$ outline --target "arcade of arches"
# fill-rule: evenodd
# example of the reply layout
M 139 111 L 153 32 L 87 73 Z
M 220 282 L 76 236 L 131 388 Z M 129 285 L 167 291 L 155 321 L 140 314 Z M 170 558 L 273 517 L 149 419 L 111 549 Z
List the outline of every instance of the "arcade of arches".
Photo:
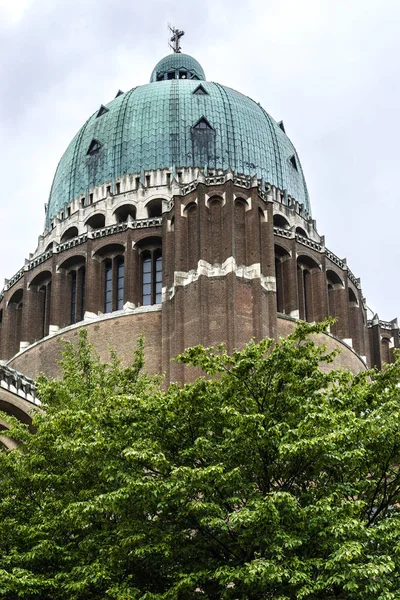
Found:
M 169 378 L 184 380 L 180 365 L 170 366 L 170 360 L 185 348 L 196 343 L 210 345 L 225 341 L 229 349 L 242 346 L 248 339 L 277 336 L 277 317 L 319 321 L 330 315 L 337 318 L 330 332 L 349 346 L 368 364 L 380 365 L 392 359 L 393 349 L 399 344 L 395 332 L 383 337 L 368 326 L 361 288 L 347 266 L 315 239 L 309 238 L 304 227 L 290 225 L 290 210 L 285 217 L 274 213 L 275 203 L 264 199 L 257 187 L 244 190 L 228 183 L 218 186 L 208 186 L 199 183 L 196 188 L 173 198 L 170 209 L 158 220 L 136 221 L 136 207 L 130 203 L 121 204 L 114 214 L 120 223 L 116 228 L 104 228 L 84 236 L 76 236 L 65 243 L 65 235 L 36 262 L 4 295 L 0 303 L 0 358 L 9 359 L 33 344 L 72 325 L 83 324 L 107 314 L 155 307 L 162 312 L 162 331 L 159 344 L 163 355 L 162 365 Z M 95 227 L 104 223 L 94 215 L 87 223 Z M 148 210 L 157 213 L 161 210 L 161 202 L 154 202 Z

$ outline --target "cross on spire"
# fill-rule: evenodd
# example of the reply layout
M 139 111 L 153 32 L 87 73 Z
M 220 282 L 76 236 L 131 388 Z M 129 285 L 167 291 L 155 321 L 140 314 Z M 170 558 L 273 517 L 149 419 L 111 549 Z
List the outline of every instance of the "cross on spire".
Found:
M 169 45 L 171 49 L 172 49 L 174 53 L 181 53 L 180 39 L 184 34 L 185 32 L 174 27 L 170 25 L 168 25 L 169 28 L 172 34 L 172 36 L 169 41 Z

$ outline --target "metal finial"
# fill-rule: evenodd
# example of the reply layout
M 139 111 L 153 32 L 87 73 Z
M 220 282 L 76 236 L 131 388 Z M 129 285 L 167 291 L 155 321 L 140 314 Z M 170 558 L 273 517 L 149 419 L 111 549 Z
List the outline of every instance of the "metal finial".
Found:
M 176 28 L 170 25 L 168 25 L 169 28 L 172 34 L 172 37 L 170 38 L 169 45 L 171 49 L 172 49 L 174 53 L 181 53 L 180 38 L 186 33 L 182 30 L 179 30 Z

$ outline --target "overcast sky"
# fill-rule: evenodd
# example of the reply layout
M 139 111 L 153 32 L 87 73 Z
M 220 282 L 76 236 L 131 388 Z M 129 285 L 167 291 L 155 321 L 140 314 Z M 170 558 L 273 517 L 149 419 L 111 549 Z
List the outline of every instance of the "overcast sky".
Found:
M 167 53 L 167 25 L 169 21 L 187 32 L 182 42 L 183 50 L 200 61 L 208 79 L 232 87 L 255 99 L 277 120 L 284 120 L 286 131 L 299 152 L 308 185 L 313 213 L 320 234 L 325 234 L 327 247 L 341 257 L 347 257 L 349 266 L 360 280 L 369 306 L 384 320 L 400 316 L 399 246 L 400 178 L 400 0 L 209 0 L 203 1 L 115 0 L 0 0 L 0 172 L 3 190 L 0 196 L 0 285 L 24 264 L 24 259 L 35 250 L 44 222 L 44 209 L 57 163 L 73 136 L 92 112 L 113 98 L 120 87 L 124 91 L 147 82 L 157 61 Z

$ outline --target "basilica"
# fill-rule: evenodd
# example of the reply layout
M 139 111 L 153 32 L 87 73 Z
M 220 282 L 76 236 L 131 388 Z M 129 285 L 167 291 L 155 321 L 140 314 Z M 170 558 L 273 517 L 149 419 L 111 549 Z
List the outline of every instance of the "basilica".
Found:
M 208 80 L 196 59 L 180 51 L 179 39 L 183 32 L 175 31 L 175 47 L 154 67 L 149 83 L 118 92 L 110 102 L 99 105 L 72 140 L 58 164 L 46 207 L 45 224 L 36 248 L 19 271 L 7 279 L 0 295 L 0 409 L 29 423 L 31 412 L 36 403 L 34 379 L 41 371 L 52 377 L 59 376 L 60 338 L 74 339 L 83 327 L 102 358 L 108 359 L 110 346 L 127 362 L 131 358 L 138 335 L 144 334 L 147 369 L 151 373 L 164 373 L 166 381 L 187 381 L 191 377 L 184 366 L 170 361 L 187 347 L 197 344 L 208 346 L 224 341 L 229 352 L 251 340 L 288 335 L 298 320 L 319 321 L 330 315 L 337 319 L 323 341 L 341 350 L 336 365 L 357 372 L 371 366 L 381 367 L 393 360 L 393 349 L 400 347 L 397 321 L 383 322 L 367 308 L 359 280 L 345 260 L 324 246 L 324 237 L 317 232 L 301 162 L 282 121 L 277 123 L 260 105 L 244 94 Z M 8 426 L 0 419 L 0 430 Z

